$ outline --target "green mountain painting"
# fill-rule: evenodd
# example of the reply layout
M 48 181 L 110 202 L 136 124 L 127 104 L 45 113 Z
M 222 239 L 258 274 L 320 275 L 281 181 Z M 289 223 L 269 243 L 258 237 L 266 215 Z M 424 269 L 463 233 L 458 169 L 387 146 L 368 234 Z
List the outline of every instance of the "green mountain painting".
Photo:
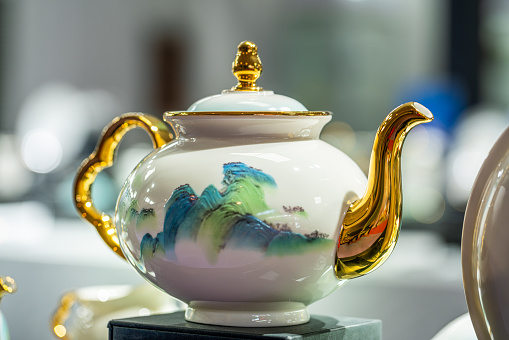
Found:
M 250 167 L 243 163 L 238 162 L 223 164 L 223 187 L 221 191 L 211 184 L 198 196 L 189 184 L 185 184 L 175 189 L 164 207 L 165 216 L 163 230 L 154 237 L 149 233 L 144 234 L 141 243 L 141 252 L 144 259 L 160 256 L 178 262 L 175 252 L 175 246 L 181 240 L 188 240 L 198 243 L 204 250 L 210 264 L 216 263 L 219 253 L 226 248 L 252 250 L 261 252 L 266 256 L 284 256 L 303 253 L 313 249 L 328 248 L 335 243 L 325 237 L 329 236 L 316 231 L 307 235 L 294 232 L 287 224 L 281 223 L 274 224 L 266 221 L 271 214 L 281 216 L 280 212 L 268 206 L 265 200 L 265 189 L 277 189 L 276 183 L 272 177 L 257 169 Z M 297 218 L 307 218 L 307 214 L 302 207 L 283 207 L 286 214 L 292 214 Z M 145 216 L 152 220 L 152 214 L 145 211 Z M 137 224 L 142 223 L 143 220 L 138 219 Z M 259 218 L 264 215 L 264 220 Z

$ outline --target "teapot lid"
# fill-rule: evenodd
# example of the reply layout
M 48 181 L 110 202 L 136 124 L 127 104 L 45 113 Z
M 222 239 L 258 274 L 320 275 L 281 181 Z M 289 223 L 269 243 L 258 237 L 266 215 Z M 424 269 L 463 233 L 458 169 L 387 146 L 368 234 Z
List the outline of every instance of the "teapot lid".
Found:
M 258 54 L 257 47 L 254 43 L 247 41 L 243 41 L 238 46 L 237 54 L 232 66 L 232 72 L 238 81 L 237 85 L 228 90 L 223 90 L 221 94 L 209 96 L 199 100 L 194 103 L 188 108 L 187 112 L 207 112 L 230 111 L 245 111 L 254 112 L 263 111 L 286 112 L 299 112 L 308 111 L 304 105 L 292 98 L 285 96 L 276 94 L 272 91 L 265 90 L 257 85 L 256 83 L 262 72 L 262 65 Z

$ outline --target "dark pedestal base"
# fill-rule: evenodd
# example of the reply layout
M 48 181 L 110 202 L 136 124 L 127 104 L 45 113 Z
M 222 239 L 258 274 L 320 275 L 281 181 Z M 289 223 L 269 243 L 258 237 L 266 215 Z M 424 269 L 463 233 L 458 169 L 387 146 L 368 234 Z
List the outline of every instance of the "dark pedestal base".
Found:
M 112 320 L 109 324 L 109 340 L 141 339 L 145 340 L 158 339 L 293 339 L 327 339 L 350 340 L 382 340 L 382 324 L 380 320 L 365 319 L 345 317 L 337 318 L 313 315 L 308 323 L 301 325 L 293 326 L 249 328 L 216 326 L 193 323 L 185 321 L 183 312 Z

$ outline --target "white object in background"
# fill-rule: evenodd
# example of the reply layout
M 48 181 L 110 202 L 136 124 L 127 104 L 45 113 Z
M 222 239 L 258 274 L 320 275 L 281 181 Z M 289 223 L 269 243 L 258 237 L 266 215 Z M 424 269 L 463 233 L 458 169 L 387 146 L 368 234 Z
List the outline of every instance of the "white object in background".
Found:
M 21 156 L 26 166 L 31 170 L 37 173 L 48 173 L 65 166 L 74 161 L 86 144 L 88 135 L 108 120 L 106 112 L 116 112 L 116 100 L 110 93 L 100 90 L 81 91 L 66 83 L 46 83 L 28 96 L 21 108 L 17 120 L 16 133 L 22 141 Z
M 0 163 L 0 200 L 9 201 L 14 201 L 19 199 L 29 191 L 33 184 L 34 176 L 23 164 L 20 154 L 20 146 L 15 135 L 1 134 L 0 137 L 0 159 L 2 160 Z
M 477 339 L 470 317 L 469 313 L 465 313 L 448 324 L 439 332 L 430 340 L 477 340 Z
M 453 142 L 449 151 L 449 155 L 446 166 L 446 190 L 447 198 L 450 204 L 457 209 L 463 210 L 467 201 L 476 177 L 487 154 L 497 139 L 502 133 L 509 122 L 505 113 L 490 109 L 484 108 L 478 108 L 470 112 L 464 113 L 467 117 L 460 123 L 456 129 Z
M 1 311 L 0 312 L 0 340 L 8 340 L 10 339 L 8 327 L 6 320 Z
M 0 204 L 0 244 L 3 248 L 7 244 L 22 246 L 27 249 L 31 246 L 41 245 L 42 241 L 52 232 L 55 224 L 55 220 L 52 212 L 42 203 L 34 201 L 27 201 L 20 203 L 6 203 Z M 4 250 L 0 248 L 0 254 L 4 254 Z M 20 253 L 11 256 L 20 256 Z
M 66 293 L 62 298 L 59 306 L 53 318 L 52 330 L 55 335 L 60 338 L 76 340 L 99 340 L 108 338 L 108 322 L 113 319 L 150 315 L 154 314 L 175 312 L 186 308 L 184 304 L 148 284 L 137 286 L 122 285 L 110 286 L 95 286 L 85 287 Z

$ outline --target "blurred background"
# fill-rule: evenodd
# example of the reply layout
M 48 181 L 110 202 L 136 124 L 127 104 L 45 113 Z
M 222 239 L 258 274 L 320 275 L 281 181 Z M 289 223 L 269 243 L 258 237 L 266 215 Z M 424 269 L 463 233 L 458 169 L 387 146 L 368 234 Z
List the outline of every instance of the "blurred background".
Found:
M 384 117 L 398 104 L 416 100 L 429 108 L 436 117 L 433 123 L 418 127 L 409 136 L 403 149 L 404 216 L 401 240 L 389 262 L 373 274 L 356 280 L 311 308 L 313 313 L 382 319 L 385 339 L 429 339 L 454 318 L 466 312 L 461 275 L 460 245 L 463 214 L 476 174 L 493 143 L 509 124 L 509 2 L 502 0 L 319 0 L 198 1 L 156 0 L 65 1 L 61 0 L 0 0 L 0 275 L 10 275 L 18 282 L 19 292 L 3 299 L 1 306 L 9 324 L 13 339 L 55 339 L 50 321 L 64 292 L 91 285 L 143 284 L 132 269 L 110 252 L 91 228 L 78 218 L 71 204 L 73 176 L 81 161 L 91 153 L 103 127 L 114 117 L 125 112 L 145 112 L 160 116 L 166 110 L 184 110 L 194 101 L 235 85 L 230 68 L 238 43 L 246 39 L 257 43 L 265 71 L 258 83 L 266 89 L 295 98 L 311 110 L 333 111 L 333 121 L 324 130 L 321 138 L 350 155 L 366 170 L 375 132 Z M 100 174 L 93 192 L 98 207 L 111 212 L 124 178 L 151 147 L 143 132 L 132 131 L 122 143 L 116 166 Z

